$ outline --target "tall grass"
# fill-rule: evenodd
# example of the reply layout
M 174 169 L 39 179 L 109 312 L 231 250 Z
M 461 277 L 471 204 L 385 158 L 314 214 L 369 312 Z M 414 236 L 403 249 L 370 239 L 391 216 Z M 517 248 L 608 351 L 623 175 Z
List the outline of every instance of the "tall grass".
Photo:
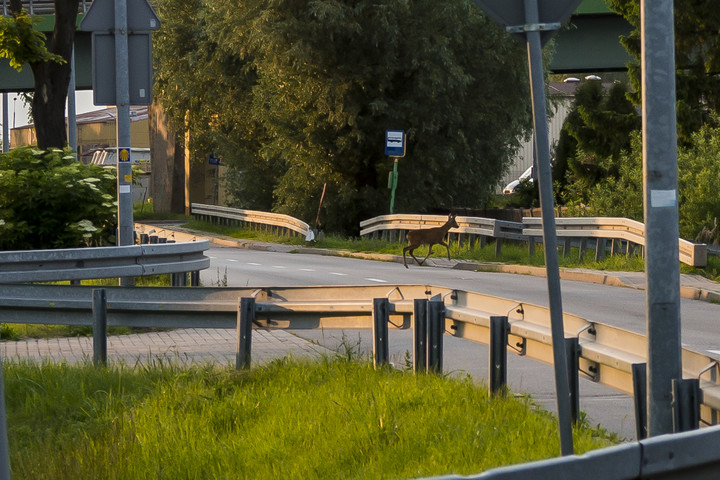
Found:
M 347 479 L 408 478 L 452 473 L 469 474 L 498 466 L 557 456 L 559 451 L 556 422 L 550 415 L 533 407 L 527 399 L 509 397 L 492 399 L 468 378 L 453 379 L 432 375 L 416 375 L 387 368 L 375 370 L 369 362 L 339 357 L 317 361 L 286 359 L 247 371 L 198 366 L 183 368 L 161 363 L 148 367 L 117 366 L 100 370 L 89 366 L 14 363 L 4 365 L 12 472 L 15 479 L 239 479 L 295 478 L 310 479 Z M 613 443 L 604 433 L 584 426 L 574 429 L 577 453 Z

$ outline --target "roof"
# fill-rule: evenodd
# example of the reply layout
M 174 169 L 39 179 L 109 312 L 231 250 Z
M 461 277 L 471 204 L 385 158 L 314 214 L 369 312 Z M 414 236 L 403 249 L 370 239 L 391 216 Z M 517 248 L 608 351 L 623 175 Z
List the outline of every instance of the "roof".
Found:
M 98 123 L 114 123 L 117 116 L 117 107 L 110 107 L 76 115 L 76 124 L 80 125 Z M 130 122 L 140 121 L 148 119 L 148 106 L 130 106 Z M 16 130 L 34 128 L 34 124 L 29 124 L 13 128 L 12 130 Z

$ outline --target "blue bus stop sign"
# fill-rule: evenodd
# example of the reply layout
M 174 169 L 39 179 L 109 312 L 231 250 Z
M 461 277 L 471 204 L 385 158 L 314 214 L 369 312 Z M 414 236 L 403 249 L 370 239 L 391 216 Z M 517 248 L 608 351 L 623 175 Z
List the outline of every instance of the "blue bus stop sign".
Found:
M 405 133 L 401 130 L 387 130 L 385 140 L 385 155 L 393 157 L 405 157 Z

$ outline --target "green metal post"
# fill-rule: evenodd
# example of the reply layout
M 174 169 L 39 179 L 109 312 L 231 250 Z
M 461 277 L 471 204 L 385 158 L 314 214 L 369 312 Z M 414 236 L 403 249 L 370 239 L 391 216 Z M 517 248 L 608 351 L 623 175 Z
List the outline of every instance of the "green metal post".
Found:
M 398 164 L 398 157 L 394 157 L 394 163 L 393 170 L 390 181 L 391 194 L 390 209 L 390 214 L 394 214 L 395 191 L 396 191 L 398 174 L 397 170 Z

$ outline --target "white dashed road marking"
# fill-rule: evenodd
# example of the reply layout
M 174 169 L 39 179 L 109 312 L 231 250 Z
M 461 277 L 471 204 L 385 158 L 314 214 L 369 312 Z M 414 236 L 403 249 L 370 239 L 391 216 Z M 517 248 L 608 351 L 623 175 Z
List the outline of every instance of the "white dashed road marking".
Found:
M 379 283 L 387 283 L 387 281 L 385 280 L 373 278 L 365 278 L 365 280 L 366 280 Z
M 342 276 L 346 276 L 349 274 L 344 273 L 334 272 L 330 272 L 331 275 Z

